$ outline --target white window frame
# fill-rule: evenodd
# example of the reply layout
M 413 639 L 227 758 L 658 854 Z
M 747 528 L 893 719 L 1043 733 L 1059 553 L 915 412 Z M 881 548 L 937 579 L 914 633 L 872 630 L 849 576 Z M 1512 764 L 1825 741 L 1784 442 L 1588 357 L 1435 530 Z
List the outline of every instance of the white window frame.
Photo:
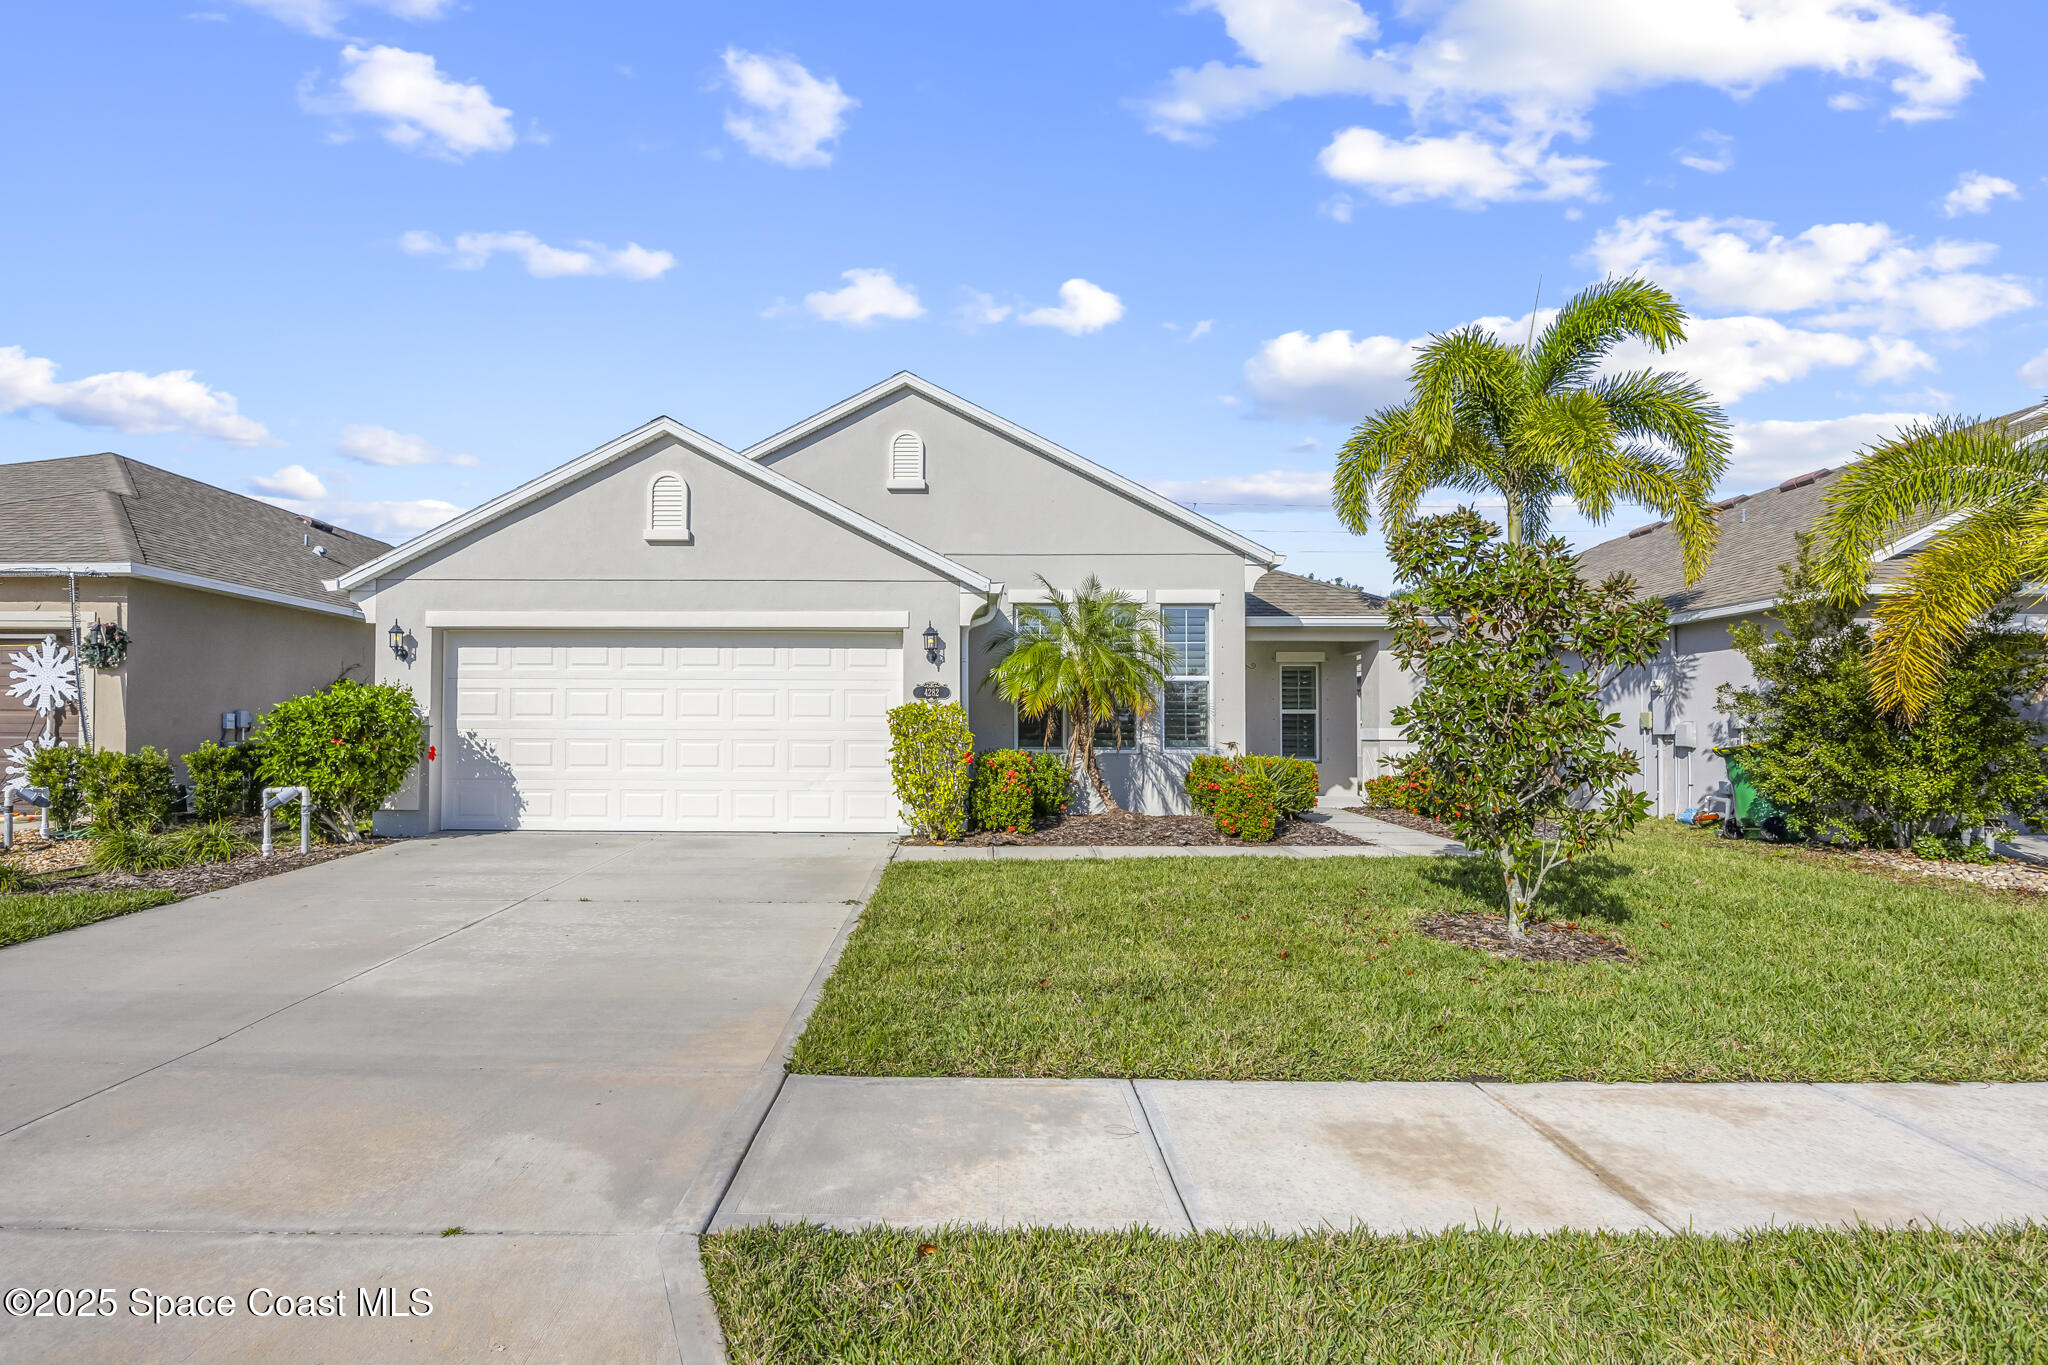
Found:
M 1279 689 L 1281 748 L 1284 756 L 1302 757 L 1318 763 L 1322 762 L 1321 745 L 1323 734 L 1320 722 L 1320 709 L 1322 698 L 1321 665 L 1316 663 L 1282 663 L 1280 667 Z M 1286 718 L 1291 715 L 1306 715 L 1310 717 L 1314 738 L 1313 753 L 1285 756 L 1285 742 Z M 1304 669 L 1312 674 L 1313 703 L 1309 708 L 1288 707 L 1286 703 L 1287 692 L 1285 674 L 1291 669 Z
M 1165 679 L 1166 690 L 1169 695 L 1175 683 L 1203 683 L 1204 709 L 1204 734 L 1198 743 L 1176 743 L 1171 739 L 1167 714 L 1167 698 L 1163 696 L 1161 702 L 1161 741 L 1164 748 L 1186 752 L 1202 752 L 1212 749 L 1215 723 L 1213 679 L 1216 649 L 1215 624 L 1216 610 L 1206 603 L 1163 603 L 1160 608 L 1162 614 L 1177 611 L 1199 611 L 1204 619 L 1205 672 L 1197 673 L 1170 672 Z
M 687 480 L 674 470 L 659 470 L 649 478 L 643 502 L 646 512 L 646 524 L 643 534 L 648 543 L 691 543 L 693 538 L 691 530 L 692 494 Z M 656 488 L 665 479 L 672 479 L 682 489 L 682 521 L 680 527 L 656 527 L 654 519 L 654 497 Z
M 885 448 L 885 481 L 888 491 L 927 491 L 927 448 L 920 433 L 905 428 L 892 434 Z M 916 472 L 914 477 L 900 476 L 897 469 L 896 448 L 906 437 L 916 443 Z

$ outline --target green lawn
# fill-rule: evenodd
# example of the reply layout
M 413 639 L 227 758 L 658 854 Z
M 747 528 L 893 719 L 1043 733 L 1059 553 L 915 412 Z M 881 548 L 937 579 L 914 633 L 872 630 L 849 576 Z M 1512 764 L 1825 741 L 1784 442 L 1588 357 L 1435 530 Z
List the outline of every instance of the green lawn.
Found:
M 1787 1230 L 1728 1240 L 1690 1236 L 1458 1232 L 1416 1239 L 1354 1233 L 1295 1238 L 1037 1232 L 841 1233 L 802 1227 L 730 1231 L 704 1239 L 703 1259 L 735 1365 L 763 1362 L 1237 1362 L 1770 1360 L 1775 1362 L 2040 1360 L 2048 1345 L 2048 1228 L 2013 1228 L 1963 1236 L 1925 1230 L 1851 1233 Z
M 178 894 L 163 889 L 103 892 L 60 892 L 0 895 L 0 948 L 61 931 L 179 900 Z
M 796 1071 L 872 1075 L 1101 1076 L 1244 1079 L 1955 1080 L 2048 1080 L 2048 901 L 1953 883 L 1902 884 L 1821 855 L 1722 840 L 1659 822 L 1636 831 L 1613 856 L 1591 859 L 1553 881 L 1552 913 L 1624 940 L 1639 956 L 1635 965 L 1534 965 L 1497 960 L 1414 933 L 1411 922 L 1427 911 L 1491 909 L 1492 875 L 1478 860 L 1161 858 L 1105 861 L 898 863 L 885 876 L 794 1053 Z

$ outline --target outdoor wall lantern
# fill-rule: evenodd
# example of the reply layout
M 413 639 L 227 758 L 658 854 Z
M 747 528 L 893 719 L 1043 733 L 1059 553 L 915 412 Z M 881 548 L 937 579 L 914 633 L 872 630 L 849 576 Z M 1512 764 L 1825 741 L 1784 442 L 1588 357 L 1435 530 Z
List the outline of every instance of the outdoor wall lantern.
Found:
M 406 644 L 406 633 L 402 625 L 394 621 L 387 634 L 388 643 L 395 657 L 409 661 L 410 656 Z
M 929 621 L 922 638 L 927 660 L 934 665 L 942 664 L 945 658 L 944 641 Z

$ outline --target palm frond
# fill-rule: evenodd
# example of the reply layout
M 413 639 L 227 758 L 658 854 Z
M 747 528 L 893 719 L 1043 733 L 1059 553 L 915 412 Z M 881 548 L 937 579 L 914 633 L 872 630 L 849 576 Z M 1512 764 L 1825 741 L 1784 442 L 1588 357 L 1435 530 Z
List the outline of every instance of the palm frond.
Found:
M 1680 374 L 1638 370 L 1601 378 L 1588 387 L 1609 411 L 1619 433 L 1633 441 L 1655 441 L 1672 452 L 1681 473 L 1711 490 L 1726 471 L 1731 449 L 1728 420 L 1723 410 L 1699 384 Z
M 1640 340 L 1661 353 L 1683 340 L 1687 315 L 1666 290 L 1634 276 L 1605 279 L 1584 289 L 1565 303 L 1534 344 L 1530 369 L 1537 392 L 1584 385 L 1613 346 L 1626 339 Z
M 1877 629 L 1871 653 L 1872 684 L 1881 704 L 1911 717 L 1919 714 L 1938 693 L 1943 671 L 1972 628 L 2020 585 L 2024 566 L 2044 559 L 2040 542 L 2028 546 L 2029 518 L 2026 509 L 2008 505 L 1977 510 L 1933 540 L 1911 560 L 1905 577 L 1895 590 L 1881 594 L 1876 609 Z
M 1411 367 L 1411 408 L 1414 413 L 1415 429 L 1426 445 L 1448 445 L 1455 431 L 1476 421 L 1486 423 L 1497 432 L 1507 426 L 1524 382 L 1522 352 L 1475 324 L 1450 333 L 1432 336 L 1420 349 Z

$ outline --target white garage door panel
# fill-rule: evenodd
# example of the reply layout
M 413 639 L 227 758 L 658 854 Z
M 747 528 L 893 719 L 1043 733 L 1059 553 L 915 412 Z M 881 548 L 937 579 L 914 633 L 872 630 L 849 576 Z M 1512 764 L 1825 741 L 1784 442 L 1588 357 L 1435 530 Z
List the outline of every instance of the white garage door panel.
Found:
M 460 633 L 452 650 L 448 694 L 455 700 L 443 779 L 443 825 L 456 829 L 894 830 L 896 813 L 887 763 L 886 711 L 901 697 L 901 654 L 897 637 L 887 635 L 526 631 Z

